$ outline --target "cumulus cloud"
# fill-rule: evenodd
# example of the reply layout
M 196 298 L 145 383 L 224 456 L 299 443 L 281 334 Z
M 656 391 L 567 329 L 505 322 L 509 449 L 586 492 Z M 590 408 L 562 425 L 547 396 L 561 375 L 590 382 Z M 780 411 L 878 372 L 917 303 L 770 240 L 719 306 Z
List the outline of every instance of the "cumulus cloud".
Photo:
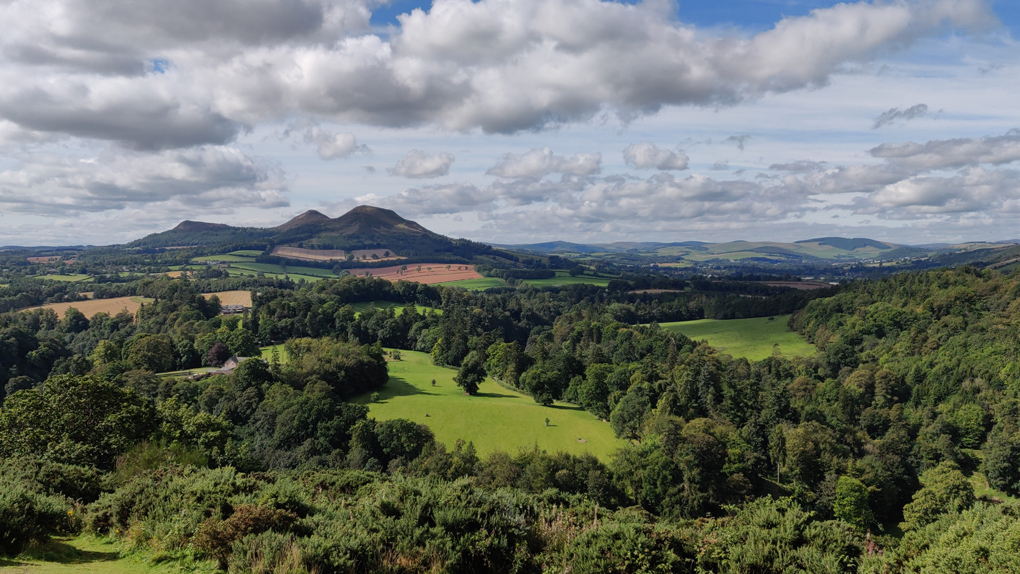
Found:
M 996 22 L 986 0 L 903 0 L 842 4 L 782 20 L 772 29 L 750 37 L 714 35 L 676 21 L 654 1 L 635 5 L 595 0 L 436 0 L 428 11 L 418 9 L 399 17 L 399 25 L 381 36 L 368 29 L 374 0 L 228 0 L 211 4 L 200 0 L 95 3 L 87 0 L 11 0 L 0 5 L 0 20 L 8 23 L 0 43 L 0 118 L 30 130 L 112 141 L 137 149 L 158 150 L 202 144 L 223 144 L 263 121 L 306 115 L 317 119 L 391 126 L 436 125 L 447 130 L 513 132 L 586 119 L 607 111 L 625 120 L 673 105 L 729 105 L 768 94 L 821 86 L 846 65 L 950 29 L 980 29 Z
M 929 109 L 927 105 L 922 103 L 910 107 L 904 110 L 897 108 L 893 108 L 881 114 L 875 118 L 872 129 L 878 129 L 884 126 L 900 121 L 907 121 L 926 116 Z
M 556 156 L 550 148 L 535 149 L 520 155 L 509 153 L 504 156 L 500 162 L 486 171 L 487 175 L 508 178 L 541 178 L 549 174 L 558 173 L 569 175 L 585 176 L 599 173 L 601 169 L 601 153 L 579 153 L 571 157 Z
M 394 168 L 390 170 L 391 174 L 414 179 L 431 178 L 447 175 L 450 167 L 455 159 L 454 155 L 444 152 L 429 154 L 421 150 L 416 149 L 411 151 L 399 161 Z
M 680 170 L 687 169 L 689 158 L 681 151 L 676 151 L 658 148 L 655 144 L 648 142 L 629 145 L 623 152 L 623 156 L 627 164 L 639 169 Z
M 335 134 L 317 127 L 310 127 L 305 131 L 304 138 L 305 143 L 317 145 L 317 153 L 322 160 L 331 160 L 345 158 L 356 152 L 370 152 L 369 148 L 364 145 L 359 145 L 354 134 L 348 132 Z
M 34 154 L 22 157 L 19 164 L 0 173 L 0 204 L 6 210 L 25 213 L 62 214 L 108 211 L 149 204 L 178 205 L 186 203 L 190 208 L 251 207 L 269 208 L 287 206 L 289 202 L 285 195 L 287 188 L 281 174 L 234 148 L 218 146 L 206 146 L 185 150 L 166 151 L 153 154 L 107 152 L 97 157 L 76 157 Z

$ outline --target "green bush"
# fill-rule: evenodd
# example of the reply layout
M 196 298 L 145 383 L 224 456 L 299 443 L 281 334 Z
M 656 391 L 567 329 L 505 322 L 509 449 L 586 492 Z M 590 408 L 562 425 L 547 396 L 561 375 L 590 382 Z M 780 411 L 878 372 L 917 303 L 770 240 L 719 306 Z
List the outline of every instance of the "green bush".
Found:
M 226 569 L 235 543 L 252 534 L 259 534 L 272 530 L 279 532 L 285 532 L 291 529 L 297 520 L 297 516 L 293 512 L 254 505 L 238 505 L 228 519 L 222 520 L 211 518 L 202 523 L 193 540 L 195 547 L 217 560 L 221 569 Z
M 62 498 L 38 493 L 20 483 L 0 478 L 0 555 L 12 556 L 20 553 L 26 544 L 45 540 L 48 536 L 70 530 L 72 506 Z

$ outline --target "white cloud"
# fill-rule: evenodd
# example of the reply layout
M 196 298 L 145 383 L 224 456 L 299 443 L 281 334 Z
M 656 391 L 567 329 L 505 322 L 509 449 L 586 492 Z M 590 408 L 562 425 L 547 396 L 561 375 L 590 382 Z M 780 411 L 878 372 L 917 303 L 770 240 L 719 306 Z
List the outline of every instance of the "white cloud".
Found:
M 689 158 L 681 151 L 676 151 L 658 148 L 655 144 L 648 142 L 629 145 L 623 152 L 623 156 L 626 163 L 639 169 L 680 170 L 687 169 Z
M 331 160 L 345 158 L 356 152 L 366 152 L 370 151 L 367 146 L 359 145 L 354 134 L 348 132 L 335 134 L 317 127 L 310 127 L 304 133 L 304 142 L 316 145 L 319 157 L 324 160 Z
M 1001 136 L 978 138 L 964 138 L 945 140 L 933 140 L 923 144 L 911 142 L 899 144 L 883 144 L 868 151 L 873 157 L 885 159 L 892 163 L 914 170 L 926 170 L 952 168 L 984 164 L 999 165 L 1007 164 L 1020 160 L 1020 129 L 1014 129 Z
M 416 149 L 411 151 L 399 161 L 394 168 L 390 170 L 391 174 L 414 179 L 433 178 L 447 175 L 450 167 L 455 159 L 454 155 L 444 152 L 429 154 L 421 150 Z
M 727 105 L 768 94 L 822 86 L 846 64 L 863 61 L 949 28 L 978 29 L 995 21 L 985 0 L 898 0 L 891 2 L 842 4 L 778 22 L 773 29 L 750 37 L 712 35 L 674 20 L 655 2 L 632 5 L 592 0 L 436 0 L 429 11 L 414 10 L 386 37 L 366 32 L 372 3 L 353 0 L 265 0 L 208 4 L 201 1 L 138 3 L 76 0 L 12 0 L 0 5 L 0 20 L 9 23 L 0 42 L 0 117 L 31 130 L 116 141 L 137 149 L 162 149 L 208 143 L 223 144 L 260 122 L 304 115 L 341 122 L 360 122 L 384 126 L 437 125 L 445 129 L 513 132 L 586 119 L 608 111 L 626 120 L 673 105 Z
M 601 169 L 601 153 L 579 153 L 571 157 L 555 156 L 550 148 L 535 149 L 520 155 L 509 153 L 504 156 L 500 162 L 486 171 L 487 175 L 508 178 L 540 178 L 553 173 L 583 176 L 599 173 Z
M 107 152 L 97 157 L 77 157 L 37 154 L 25 155 L 15 167 L 0 172 L 0 204 L 7 211 L 48 214 L 69 214 L 118 210 L 133 206 L 150 204 L 173 205 L 187 204 L 192 209 L 251 207 L 272 208 L 290 205 L 285 195 L 287 188 L 280 173 L 234 148 L 214 146 L 151 154 Z

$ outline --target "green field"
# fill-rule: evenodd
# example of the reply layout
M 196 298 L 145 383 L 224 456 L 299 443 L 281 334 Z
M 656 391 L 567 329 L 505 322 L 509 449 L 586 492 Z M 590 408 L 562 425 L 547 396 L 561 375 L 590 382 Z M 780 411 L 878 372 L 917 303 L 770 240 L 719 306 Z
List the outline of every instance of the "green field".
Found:
M 254 262 L 255 258 L 251 256 L 241 256 L 233 254 L 222 254 L 220 255 L 202 256 L 194 258 L 190 261 L 199 263 L 204 262 L 216 261 L 229 262 Z
M 245 257 L 256 257 L 262 254 L 264 251 L 254 250 L 239 250 L 228 253 L 230 255 Z
M 759 360 L 772 356 L 774 344 L 779 344 L 779 351 L 786 356 L 810 356 L 815 354 L 816 349 L 799 334 L 788 330 L 787 325 L 788 316 L 778 316 L 771 322 L 766 318 L 723 320 L 707 319 L 683 322 L 663 323 L 659 327 L 670 331 L 681 333 L 696 340 L 707 340 L 709 344 L 721 351 L 734 357 L 744 357 L 750 360 Z
M 604 287 L 608 285 L 612 278 L 600 277 L 595 277 L 584 275 L 573 277 L 566 271 L 556 271 L 556 277 L 548 279 L 526 279 L 521 281 L 536 287 L 547 287 L 562 286 L 578 284 L 590 284 Z
M 43 280 L 47 280 L 69 282 L 79 282 L 91 279 L 91 275 L 79 274 L 69 274 L 65 275 L 61 274 L 50 275 L 39 276 L 36 278 Z
M 407 307 L 407 305 L 399 303 L 395 303 L 386 301 L 373 301 L 371 302 L 362 302 L 350 304 L 358 315 L 373 308 L 381 310 L 385 310 L 392 306 L 396 315 L 400 316 Z M 442 310 L 424 306 L 416 306 L 420 314 L 430 310 L 438 314 L 442 315 Z
M 456 281 L 438 283 L 437 285 L 448 287 L 461 287 L 465 289 L 479 291 L 494 287 L 508 287 L 507 283 L 501 279 L 492 277 L 484 277 L 475 279 L 467 279 Z
M 55 538 L 42 545 L 31 548 L 18 557 L 5 559 L 0 557 L 0 574 L 132 574 L 184 572 L 179 565 L 172 563 L 165 563 L 161 565 L 152 565 L 129 556 L 122 555 L 117 544 L 106 540 L 88 537 L 77 538 Z M 215 572 L 215 563 L 210 562 L 197 564 L 195 568 L 188 568 L 189 572 Z
M 369 405 L 371 417 L 381 420 L 404 418 L 428 425 L 439 440 L 451 448 L 458 438 L 472 441 L 481 456 L 500 449 L 513 453 L 520 449 L 528 449 L 536 445 L 549 452 L 563 451 L 578 454 L 588 451 L 606 461 L 625 442 L 616 438 L 609 424 L 599 420 L 579 407 L 558 403 L 551 407 L 543 407 L 527 396 L 505 388 L 491 381 L 484 381 L 477 396 L 466 396 L 453 382 L 456 370 L 434 366 L 427 354 L 401 350 L 402 360 L 388 362 L 390 380 L 380 392 L 381 402 L 372 404 L 368 395 L 359 396 L 355 401 Z M 550 418 L 550 427 L 545 426 L 545 418 Z M 431 386 L 431 379 L 438 381 L 436 387 Z

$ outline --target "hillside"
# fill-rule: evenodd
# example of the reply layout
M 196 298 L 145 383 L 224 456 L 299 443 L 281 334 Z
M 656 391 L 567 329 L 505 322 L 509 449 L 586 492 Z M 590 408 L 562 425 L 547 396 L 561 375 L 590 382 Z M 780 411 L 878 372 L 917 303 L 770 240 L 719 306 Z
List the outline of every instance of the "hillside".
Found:
M 391 210 L 366 205 L 359 206 L 336 218 L 331 218 L 318 211 L 310 210 L 280 225 L 269 228 L 237 227 L 219 223 L 185 221 L 170 230 L 150 235 L 130 243 L 125 247 L 140 249 L 193 247 L 235 249 L 239 247 L 269 249 L 276 247 L 289 247 L 324 252 L 331 250 L 344 254 L 348 252 L 379 250 L 406 258 L 441 257 L 471 260 L 480 255 L 493 255 L 493 247 L 461 239 L 453 239 L 433 232 L 413 221 L 405 219 Z M 343 259 L 342 254 L 334 259 Z

